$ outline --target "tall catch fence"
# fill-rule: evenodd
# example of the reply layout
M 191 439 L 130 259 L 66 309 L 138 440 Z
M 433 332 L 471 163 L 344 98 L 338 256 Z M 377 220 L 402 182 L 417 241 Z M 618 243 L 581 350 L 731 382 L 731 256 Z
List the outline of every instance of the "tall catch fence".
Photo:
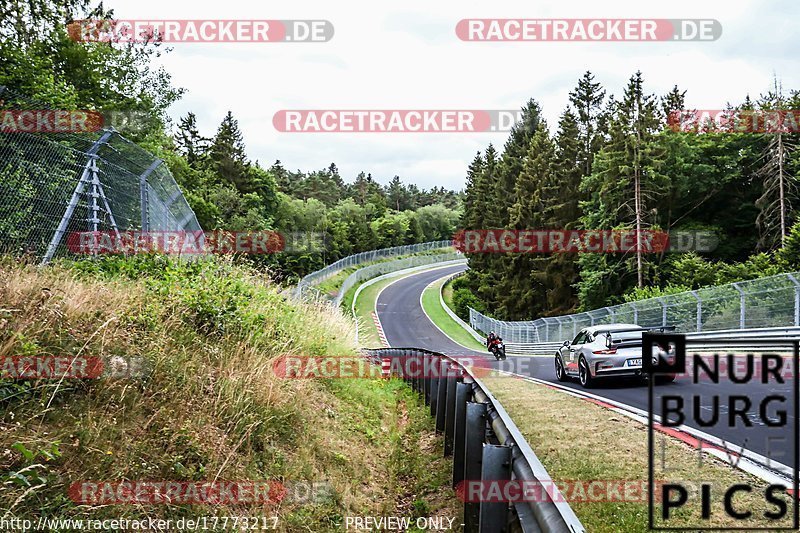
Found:
M 55 257 L 69 255 L 68 241 L 79 232 L 107 232 L 114 234 L 131 231 L 202 231 L 196 217 L 164 162 L 122 136 L 112 128 L 81 132 L 47 132 L 45 127 L 34 127 L 29 131 L 0 126 L 0 251 L 20 255 L 30 255 L 45 263 Z M 17 117 L 20 123 L 30 125 L 37 115 L 46 115 L 47 107 L 0 85 L 0 112 L 5 117 Z
M 795 272 L 651 298 L 564 316 L 542 318 L 532 321 L 499 321 L 470 308 L 470 326 L 482 332 L 494 331 L 508 342 L 522 343 L 557 342 L 573 338 L 582 328 L 599 324 L 620 323 L 638 324 L 645 327 L 676 326 L 676 331 L 689 333 L 716 330 L 743 329 L 789 326 L 800 326 L 800 273 Z
M 345 257 L 331 264 L 320 270 L 310 273 L 300 280 L 295 289 L 295 297 L 309 297 L 326 299 L 326 295 L 322 295 L 315 286 L 349 268 L 376 261 L 406 255 L 433 251 L 451 247 L 453 242 L 449 240 L 443 240 L 367 251 Z

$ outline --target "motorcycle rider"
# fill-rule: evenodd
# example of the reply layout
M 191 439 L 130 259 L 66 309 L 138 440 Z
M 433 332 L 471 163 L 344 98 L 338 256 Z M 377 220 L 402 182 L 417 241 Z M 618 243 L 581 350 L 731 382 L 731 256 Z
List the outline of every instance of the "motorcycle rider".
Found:
M 487 337 L 486 341 L 487 349 L 491 350 L 492 345 L 494 341 L 498 339 L 498 337 L 494 331 L 491 331 Z

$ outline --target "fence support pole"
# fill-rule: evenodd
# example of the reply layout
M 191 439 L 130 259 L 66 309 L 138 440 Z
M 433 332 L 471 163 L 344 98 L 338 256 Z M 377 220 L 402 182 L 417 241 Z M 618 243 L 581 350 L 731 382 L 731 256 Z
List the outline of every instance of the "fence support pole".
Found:
M 794 326 L 800 326 L 800 282 L 790 273 L 786 273 L 787 277 L 792 281 L 795 287 L 794 296 Z
M 89 166 L 89 171 L 91 175 L 91 191 L 89 195 L 91 198 L 89 220 L 88 220 L 91 231 L 95 233 L 98 231 L 100 220 L 98 216 L 99 210 L 98 198 L 100 197 L 99 188 L 99 181 L 98 170 L 95 157 L 90 159 Z
M 639 325 L 638 316 L 638 309 L 635 304 L 635 302 L 629 302 L 631 306 L 633 309 L 634 314 L 633 315 L 633 323 L 637 325 Z
M 161 165 L 162 161 L 161 159 L 156 159 L 151 164 L 139 177 L 140 193 L 141 223 L 142 232 L 150 231 L 149 224 L 149 216 L 148 212 L 149 208 L 148 187 L 147 178 L 157 167 Z
M 88 180 L 88 174 L 90 170 L 90 166 L 96 157 L 100 148 L 113 134 L 114 130 L 106 130 L 100 138 L 87 150 L 86 154 L 89 159 L 84 167 L 80 178 L 77 184 L 69 203 L 53 236 L 41 263 L 42 265 L 46 264 L 51 260 L 57 249 L 78 204 L 80 197 L 83 193 Z
M 702 330 L 702 301 L 700 297 L 695 290 L 689 293 L 697 300 L 696 317 L 696 331 L 699 332 Z
M 661 303 L 662 307 L 662 327 L 666 327 L 667 325 L 667 307 L 666 303 L 662 297 L 657 297 L 657 300 Z
M 745 312 L 746 314 L 745 305 L 745 294 L 744 292 L 737 283 L 732 283 L 733 288 L 736 289 L 740 296 L 740 312 L 739 329 L 745 329 Z

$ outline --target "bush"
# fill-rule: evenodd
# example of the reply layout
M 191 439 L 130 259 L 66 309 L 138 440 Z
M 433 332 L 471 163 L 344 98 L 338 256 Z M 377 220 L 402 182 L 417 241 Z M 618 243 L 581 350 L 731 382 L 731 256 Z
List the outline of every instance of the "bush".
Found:
M 470 290 L 462 287 L 454 290 L 453 299 L 454 312 L 461 318 L 467 322 L 469 319 L 469 308 L 471 307 L 480 312 L 485 312 L 485 306 L 482 301 L 477 298 Z

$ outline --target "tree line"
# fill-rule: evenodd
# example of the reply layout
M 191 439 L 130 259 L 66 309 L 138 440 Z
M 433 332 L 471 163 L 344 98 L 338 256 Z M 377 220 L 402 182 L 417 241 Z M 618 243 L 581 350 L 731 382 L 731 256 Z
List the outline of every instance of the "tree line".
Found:
M 686 109 L 686 91 L 677 87 L 660 96 L 647 92 L 641 71 L 632 75 L 620 97 L 611 96 L 588 70 L 569 94 L 567 104 L 553 129 L 543 119 L 541 106 L 531 98 L 522 109 L 522 120 L 512 129 L 501 153 L 492 144 L 475 156 L 467 171 L 462 226 L 467 229 L 568 229 L 706 231 L 714 234 L 719 245 L 710 253 L 640 253 L 469 254 L 470 273 L 458 281 L 454 296 L 462 310 L 469 305 L 503 319 L 526 319 L 592 309 L 624 301 L 767 275 L 799 267 L 796 251 L 800 238 L 796 202 L 798 167 L 797 133 L 685 132 L 668 127 L 669 114 Z M 754 110 L 799 109 L 800 95 L 797 90 L 784 91 L 777 79 L 772 88 L 752 101 L 747 94 L 741 103 L 720 105 L 730 115 Z

